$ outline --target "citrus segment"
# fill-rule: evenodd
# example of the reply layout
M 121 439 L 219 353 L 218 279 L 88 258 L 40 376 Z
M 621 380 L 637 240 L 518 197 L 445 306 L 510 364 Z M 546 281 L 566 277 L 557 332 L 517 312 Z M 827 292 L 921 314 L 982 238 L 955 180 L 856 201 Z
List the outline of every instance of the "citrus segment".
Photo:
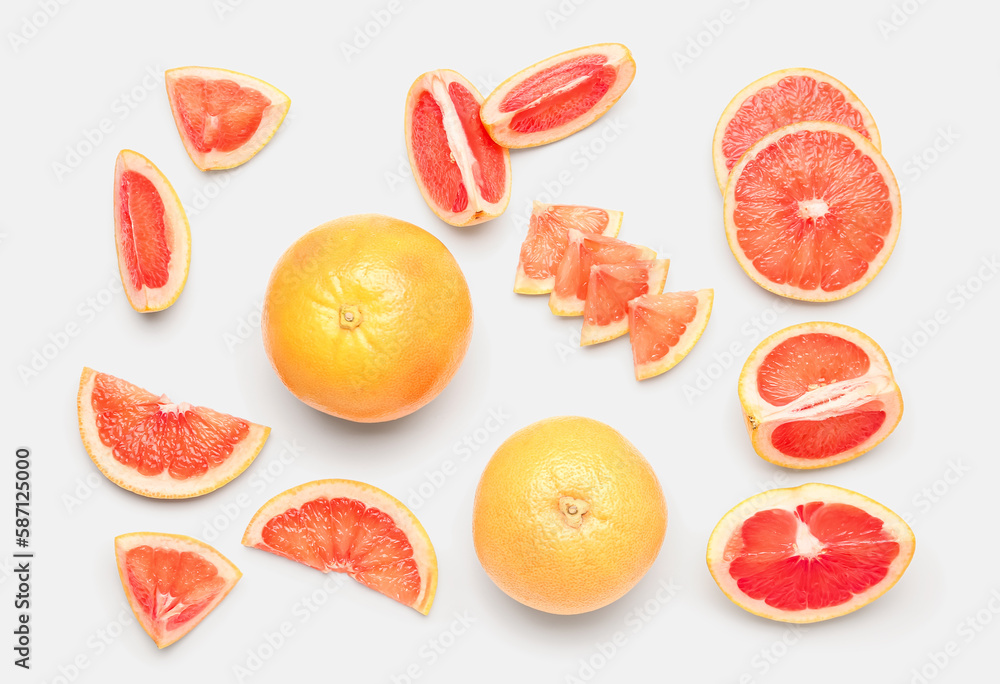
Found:
M 584 312 L 584 319 L 580 345 L 589 345 L 604 342 L 621 336 L 628 332 L 628 303 L 635 298 L 649 293 L 658 294 L 663 290 L 670 260 L 656 259 L 597 265 L 591 267 Z
M 555 315 L 568 316 L 583 315 L 591 266 L 598 264 L 619 263 L 629 261 L 656 259 L 656 253 L 647 247 L 635 245 L 613 238 L 571 229 L 566 249 L 556 269 L 555 280 L 549 302 L 550 309 Z
M 628 302 L 628 322 L 636 379 L 642 380 L 664 373 L 682 360 L 692 349 L 706 328 L 711 313 L 715 292 L 710 289 L 688 291 L 643 295 Z

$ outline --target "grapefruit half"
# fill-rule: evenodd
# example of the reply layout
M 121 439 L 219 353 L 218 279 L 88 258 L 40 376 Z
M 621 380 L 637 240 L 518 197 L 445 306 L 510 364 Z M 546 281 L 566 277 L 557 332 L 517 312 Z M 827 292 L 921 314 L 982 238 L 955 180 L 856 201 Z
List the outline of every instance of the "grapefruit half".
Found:
M 656 259 L 656 252 L 647 247 L 635 245 L 613 238 L 571 229 L 569 233 L 569 241 L 562 258 L 557 267 L 554 285 L 549 301 L 550 310 L 556 315 L 565 316 L 583 315 L 591 266 L 598 264 L 619 263 L 629 261 Z
M 856 492 L 829 485 L 813 483 L 794 488 L 769 490 L 747 499 L 726 514 L 711 533 L 707 553 L 708 568 L 716 582 L 730 600 L 751 613 L 774 620 L 796 623 L 816 622 L 851 613 L 883 595 L 899 580 L 912 558 L 916 539 L 904 520 L 884 506 Z
M 628 303 L 637 297 L 650 293 L 659 294 L 663 289 L 670 260 L 656 259 L 597 265 L 591 267 L 584 312 L 584 319 L 580 345 L 591 345 L 617 338 L 628 332 Z
M 329 479 L 311 482 L 288 490 L 274 497 L 258 510 L 247 527 L 242 542 L 246 546 L 268 551 L 324 572 L 342 572 L 371 588 L 426 615 L 432 606 L 437 584 L 437 560 L 431 541 L 417 518 L 399 501 L 382 490 L 367 484 L 349 480 Z
M 642 295 L 628 302 L 628 323 L 636 380 L 644 380 L 663 373 L 672 368 L 688 354 L 700 338 L 706 327 L 711 313 L 714 297 L 713 289 Z

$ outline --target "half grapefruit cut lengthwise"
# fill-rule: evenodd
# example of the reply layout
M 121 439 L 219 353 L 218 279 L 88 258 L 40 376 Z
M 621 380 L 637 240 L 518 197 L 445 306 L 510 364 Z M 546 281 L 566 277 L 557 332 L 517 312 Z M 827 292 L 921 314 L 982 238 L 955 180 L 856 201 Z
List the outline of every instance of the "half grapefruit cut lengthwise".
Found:
M 886 355 L 872 339 L 854 328 L 830 322 L 812 322 L 785 328 L 766 339 L 751 353 L 742 370 L 739 381 L 739 395 L 746 423 L 754 449 L 762 458 L 778 465 L 801 469 L 808 469 L 835 465 L 855 458 L 876 446 L 890 434 L 900 421 L 903 409 L 902 397 Z
M 656 252 L 647 247 L 631 244 L 617 239 L 570 229 L 569 234 L 569 242 L 557 268 L 554 285 L 549 301 L 550 310 L 556 315 L 565 316 L 583 315 L 584 311 L 590 273 L 592 265 L 656 259 Z
M 115 238 L 119 269 L 125 293 L 132 308 L 143 313 L 163 310 L 175 302 L 183 289 L 188 273 L 191 249 L 189 224 L 182 205 L 169 181 L 151 161 L 139 153 L 125 149 L 118 154 L 115 167 L 113 211 Z
M 214 548 L 193 538 L 182 535 L 146 532 L 136 532 L 115 537 L 115 552 L 119 574 L 128 602 L 140 625 L 161 649 L 172 644 L 192 630 L 223 600 L 242 576 L 238 568 Z
M 703 334 L 710 316 L 714 299 L 714 292 L 711 288 L 697 291 L 686 291 L 643 295 L 628 302 L 628 323 L 636 380 L 642 380 L 650 378 L 670 370 L 688 354 Z
M 511 167 L 508 151 L 495 143 L 485 130 L 479 118 L 483 97 L 470 82 L 457 72 L 445 69 L 424 73 L 412 85 L 406 97 L 404 130 L 409 162 L 419 189 L 425 201 L 438 217 L 453 226 L 467 226 L 490 220 L 503 213 L 509 202 L 511 186 Z
M 617 338 L 628 332 L 628 303 L 635 298 L 649 293 L 658 294 L 662 292 L 669 267 L 669 260 L 656 259 L 596 265 L 591 267 L 587 290 L 581 339 L 581 346 L 596 344 Z
M 583 47 L 561 53 L 537 63 L 508 78 L 488 96 L 482 107 L 481 118 L 490 136 L 499 144 L 508 148 L 526 148 L 549 143 L 567 137 L 596 121 L 625 93 L 634 78 L 636 65 L 629 48 L 617 43 L 607 43 Z
M 437 560 L 431 541 L 417 518 L 399 501 L 382 490 L 367 484 L 349 480 L 330 479 L 311 482 L 288 490 L 271 499 L 256 513 L 246 529 L 242 542 L 246 546 L 268 551 L 324 572 L 343 572 L 365 585 L 426 615 L 431 607 L 437 587 Z
M 730 600 L 751 613 L 774 620 L 795 623 L 809 623 L 833 618 L 855 611 L 883 595 L 899 580 L 912 558 L 915 544 L 914 534 L 904 520 L 884 506 L 856 492 L 829 485 L 813 483 L 794 488 L 769 490 L 747 499 L 726 514 L 711 533 L 706 558 L 712 577 Z

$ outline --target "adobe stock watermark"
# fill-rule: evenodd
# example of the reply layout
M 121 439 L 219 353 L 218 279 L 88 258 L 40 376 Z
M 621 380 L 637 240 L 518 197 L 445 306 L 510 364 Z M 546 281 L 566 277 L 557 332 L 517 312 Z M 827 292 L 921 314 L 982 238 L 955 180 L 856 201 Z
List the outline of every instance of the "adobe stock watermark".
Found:
M 888 16 L 877 20 L 876 26 L 884 39 L 888 40 L 891 36 L 899 31 L 927 2 L 927 0 L 903 0 L 900 2 L 893 3 Z
M 936 504 L 940 502 L 972 471 L 972 467 L 960 457 L 956 457 L 947 459 L 943 473 L 930 484 L 923 487 L 912 497 L 911 502 L 916 511 L 904 512 L 901 516 L 908 525 L 913 525 L 915 520 L 922 514 L 930 512 Z
M 50 679 L 45 680 L 46 684 L 72 684 L 80 680 L 83 675 L 109 648 L 115 642 L 135 624 L 133 613 L 127 604 L 122 603 L 119 610 L 113 618 L 93 631 L 84 641 L 84 648 L 71 658 L 60 663 L 56 666 L 57 674 Z
M 753 0 L 731 0 L 732 7 L 723 8 L 717 15 L 702 21 L 702 26 L 689 36 L 683 49 L 673 51 L 672 58 L 679 74 L 683 73 L 684 69 L 691 65 L 705 53 L 725 32 L 736 20 L 741 12 L 749 8 Z
M 223 333 L 222 340 L 229 352 L 233 354 L 237 347 L 256 335 L 260 329 L 263 306 L 263 297 L 257 299 L 249 311 L 236 319 L 235 326 Z
M 71 0 L 40 0 L 36 3 L 37 9 L 22 17 L 15 31 L 9 31 L 7 37 L 12 50 L 16 54 L 39 34 L 45 26 L 58 15 L 62 8 L 68 4 Z
M 245 0 L 213 0 L 212 7 L 217 17 L 221 21 L 223 21 L 238 8 L 244 5 Z
M 742 673 L 738 680 L 739 684 L 756 684 L 763 677 L 787 655 L 793 647 L 800 643 L 801 639 L 807 633 L 808 628 L 802 625 L 791 625 L 783 630 L 781 635 L 766 646 L 757 651 L 750 659 L 750 669 Z
M 903 177 L 897 179 L 901 195 L 935 165 L 953 146 L 956 140 L 960 139 L 959 134 L 955 132 L 952 125 L 937 128 L 935 137 L 932 142 L 909 158 L 902 166 Z
M 466 635 L 478 619 L 466 611 L 453 613 L 453 618 L 448 626 L 421 644 L 417 650 L 417 659 L 405 667 L 401 673 L 390 675 L 390 681 L 394 684 L 411 684 L 425 675 L 428 669 L 437 663 L 448 651 L 452 649 L 459 639 Z
M 551 30 L 556 30 L 562 24 L 566 22 L 577 10 L 580 7 L 588 2 L 588 0 L 559 0 L 559 2 L 545 11 L 544 16 Z
M 1000 613 L 1000 589 L 994 588 L 980 608 L 960 621 L 955 629 L 956 637 L 945 642 L 940 648 L 928 651 L 922 663 L 912 668 L 909 674 L 908 684 L 929 684 L 937 679 L 961 654 L 963 649 L 969 646 L 982 634 L 991 628 L 991 624 Z
M 207 180 L 194 190 L 188 202 L 182 202 L 185 212 L 189 218 L 196 217 L 206 212 L 211 205 L 231 184 L 233 178 L 242 172 L 244 167 L 240 166 L 232 169 L 217 171 L 207 174 Z
M 403 0 L 388 0 L 385 5 L 375 10 L 371 10 L 369 18 L 361 24 L 356 25 L 349 41 L 341 40 L 339 47 L 345 62 L 349 64 L 355 59 L 379 37 L 405 8 Z M 407 5 L 413 0 L 406 0 Z

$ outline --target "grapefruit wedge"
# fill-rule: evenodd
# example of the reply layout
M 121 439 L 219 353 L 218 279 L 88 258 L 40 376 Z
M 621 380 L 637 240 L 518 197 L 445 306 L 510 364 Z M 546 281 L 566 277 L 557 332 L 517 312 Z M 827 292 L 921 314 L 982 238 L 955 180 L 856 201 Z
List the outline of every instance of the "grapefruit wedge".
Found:
M 783 126 L 804 121 L 828 121 L 846 125 L 870 140 L 877 149 L 881 149 L 880 137 L 872 115 L 860 99 L 840 81 L 820 71 L 804 68 L 790 68 L 777 71 L 761 78 L 748 85 L 733 98 L 720 117 L 713 139 L 713 159 L 718 183 L 721 191 L 725 190 L 730 171 L 746 151 L 762 137 Z
M 651 248 L 631 244 L 617 239 L 571 229 L 567 247 L 557 267 L 553 289 L 549 301 L 550 310 L 556 315 L 565 316 L 583 315 L 590 272 L 592 265 L 656 259 L 656 253 Z
M 635 62 L 629 49 L 617 42 L 587 46 L 561 53 L 530 66 L 507 79 L 488 96 L 481 109 L 481 120 L 494 141 L 506 148 L 524 148 L 546 144 L 566 137 L 588 126 L 604 114 L 627 90 L 635 75 Z
M 482 96 L 470 82 L 457 72 L 450 70 L 438 70 L 422 74 L 412 85 L 406 97 L 404 130 L 409 162 L 419 189 L 424 199 L 437 216 L 451 225 L 464 226 L 476 224 L 495 218 L 504 212 L 509 202 L 511 186 L 511 167 L 508 151 L 495 143 L 486 132 L 479 118 Z
M 849 127 L 830 122 L 803 122 L 777 129 L 754 144 L 734 167 L 725 192 L 724 217 L 728 242 L 741 267 L 760 286 L 784 297 L 817 302 L 842 299 L 858 292 L 873 279 L 888 260 L 899 234 L 901 211 L 899 189 L 887 161 L 869 140 Z
M 243 545 L 271 552 L 324 572 L 342 572 L 371 588 L 426 615 L 432 606 L 437 584 L 437 560 L 431 541 L 417 518 L 399 501 L 382 490 L 367 484 L 349 480 L 330 479 L 311 482 L 288 490 L 271 499 L 252 518 L 242 540 Z
M 148 497 L 169 499 L 188 498 L 208 493 L 227 483 L 245 470 L 258 454 L 270 432 L 269 428 L 203 407 L 171 402 L 165 395 L 158 396 L 142 388 L 113 376 L 83 368 L 78 395 L 78 422 L 83 443 L 91 458 L 105 476 L 120 487 Z
M 513 292 L 521 294 L 550 294 L 554 287 L 556 271 L 569 243 L 569 231 L 574 229 L 587 235 L 600 235 L 613 238 L 619 233 L 623 217 L 622 212 L 581 205 L 554 205 L 535 201 L 529 221 L 529 230 L 521 246 Z
M 211 546 L 193 538 L 181 535 L 149 532 L 136 532 L 115 537 L 115 552 L 119 574 L 128 602 L 140 625 L 161 649 L 171 645 L 192 630 L 225 598 L 242 576 L 238 568 Z
M 142 313 L 164 310 L 176 301 L 185 285 L 190 262 L 190 230 L 185 211 L 171 184 L 155 165 L 143 155 L 128 149 L 119 152 L 115 167 L 113 212 L 115 237 L 119 269 L 125 293 L 132 308 Z
M 903 409 L 902 397 L 885 353 L 871 338 L 856 329 L 830 322 L 812 322 L 786 328 L 765 339 L 751 354 L 743 367 L 739 381 L 739 395 L 747 428 L 755 451 L 766 460 L 786 467 L 806 469 L 835 465 L 855 458 L 876 446 L 889 435 L 900 421 Z
M 656 259 L 597 265 L 591 267 L 584 310 L 584 319 L 580 345 L 591 345 L 617 338 L 628 332 L 628 303 L 637 297 L 651 293 L 658 294 L 663 290 L 670 260 Z
M 769 490 L 747 499 L 726 514 L 711 533 L 706 558 L 712 577 L 730 600 L 751 613 L 774 620 L 796 623 L 816 622 L 851 613 L 883 595 L 899 580 L 912 558 L 916 539 L 904 520 L 884 506 L 856 492 L 825 484 L 806 484 L 799 487 Z
M 663 373 L 675 366 L 691 351 L 705 330 L 711 313 L 714 297 L 713 289 L 642 295 L 628 302 L 628 324 L 636 379 L 641 381 Z
M 290 108 L 290 98 L 267 82 L 238 72 L 217 68 L 190 66 L 167 70 L 165 76 L 168 98 L 176 126 L 188 155 L 197 167 L 203 171 L 233 168 L 248 161 L 268 143 L 282 123 Z

